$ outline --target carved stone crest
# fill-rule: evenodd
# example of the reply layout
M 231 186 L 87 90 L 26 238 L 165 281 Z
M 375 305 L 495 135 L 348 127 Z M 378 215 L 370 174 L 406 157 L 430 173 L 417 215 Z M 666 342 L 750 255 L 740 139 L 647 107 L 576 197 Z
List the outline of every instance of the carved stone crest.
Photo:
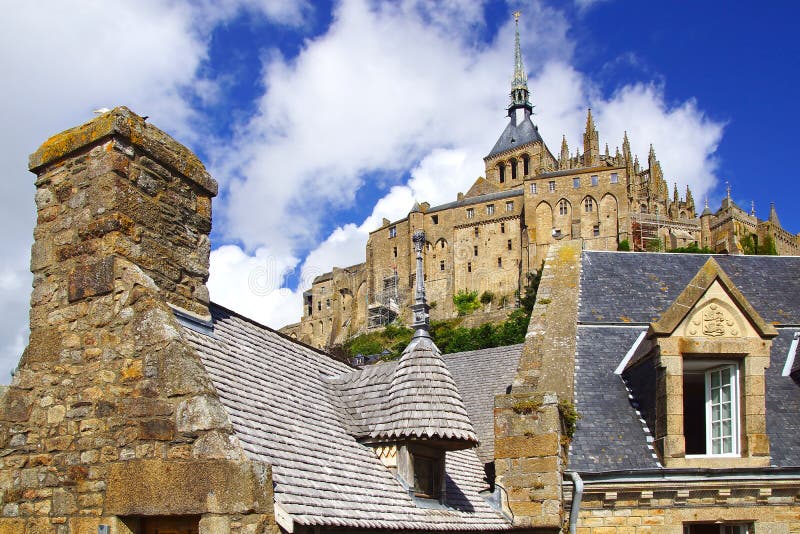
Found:
M 735 337 L 739 335 L 739 331 L 735 326 L 734 320 L 729 316 L 728 312 L 717 304 L 711 304 L 695 315 L 690 323 L 689 334 L 694 336 L 701 332 L 703 336 L 714 337 L 718 337 L 727 335 Z

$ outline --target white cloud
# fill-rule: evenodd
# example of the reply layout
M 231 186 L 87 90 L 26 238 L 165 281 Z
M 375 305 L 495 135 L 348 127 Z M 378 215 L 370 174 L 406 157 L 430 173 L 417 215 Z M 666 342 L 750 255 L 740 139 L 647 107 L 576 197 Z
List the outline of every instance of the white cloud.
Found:
M 209 280 L 208 285 L 212 300 L 243 315 L 273 327 L 279 327 L 298 320 L 302 310 L 301 291 L 293 291 L 282 286 L 285 275 L 296 267 L 298 260 L 294 258 L 275 255 L 267 248 L 259 248 L 253 254 L 249 255 L 236 245 L 225 245 L 212 251 L 210 261 L 213 274 Z

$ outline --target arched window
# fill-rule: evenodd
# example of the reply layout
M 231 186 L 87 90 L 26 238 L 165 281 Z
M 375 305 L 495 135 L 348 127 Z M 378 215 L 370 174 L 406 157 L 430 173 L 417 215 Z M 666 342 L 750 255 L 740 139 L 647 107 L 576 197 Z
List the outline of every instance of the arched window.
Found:
M 517 177 L 517 161 L 516 159 L 512 159 L 510 160 L 511 172 L 511 176 L 512 180 L 516 179 Z
M 498 164 L 499 174 L 499 181 L 500 183 L 504 183 L 505 179 L 505 166 L 502 162 Z
M 528 176 L 529 174 L 529 163 L 530 159 L 528 155 L 526 154 L 524 155 L 523 156 L 523 176 Z
M 593 212 L 594 208 L 594 203 L 592 198 L 591 197 L 587 197 L 584 201 L 584 208 L 586 213 L 590 213 Z
M 569 211 L 569 207 L 567 201 L 563 199 L 559 202 L 559 214 L 562 215 L 567 215 Z

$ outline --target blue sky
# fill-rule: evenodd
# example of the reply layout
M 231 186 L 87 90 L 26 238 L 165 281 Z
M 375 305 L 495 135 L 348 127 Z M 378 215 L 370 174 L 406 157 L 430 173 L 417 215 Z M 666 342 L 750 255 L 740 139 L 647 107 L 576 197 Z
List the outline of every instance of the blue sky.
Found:
M 774 200 L 783 225 L 792 232 L 800 231 L 794 166 L 791 162 L 798 123 L 796 22 L 800 9 L 795 2 L 771 2 L 756 6 L 717 2 L 665 3 L 604 0 L 485 2 L 463 0 L 375 2 L 352 0 L 331 3 L 278 0 L 148 0 L 135 2 L 87 1 L 73 3 L 51 2 L 8 3 L 0 24 L 1 108 L 6 126 L 0 134 L 0 169 L 3 173 L 0 218 L 5 255 L 0 260 L 0 295 L 5 319 L 0 326 L 0 382 L 6 382 L 27 341 L 27 310 L 30 293 L 29 250 L 34 221 L 33 178 L 26 170 L 27 155 L 51 134 L 92 119 L 93 108 L 126 105 L 198 152 L 221 185 L 214 207 L 211 295 L 214 300 L 275 327 L 300 319 L 300 294 L 314 276 L 331 268 L 363 261 L 365 237 L 384 218 L 402 218 L 415 200 L 442 203 L 464 190 L 483 172 L 482 160 L 502 130 L 513 63 L 513 10 L 521 10 L 520 29 L 536 121 L 550 149 L 556 153 L 564 133 L 573 153 L 580 143 L 587 107 L 592 107 L 602 142 L 614 150 L 626 129 L 641 160 L 652 142 L 670 183 L 690 184 L 700 206 L 706 196 L 716 210 L 729 182 L 734 200 L 765 218 Z

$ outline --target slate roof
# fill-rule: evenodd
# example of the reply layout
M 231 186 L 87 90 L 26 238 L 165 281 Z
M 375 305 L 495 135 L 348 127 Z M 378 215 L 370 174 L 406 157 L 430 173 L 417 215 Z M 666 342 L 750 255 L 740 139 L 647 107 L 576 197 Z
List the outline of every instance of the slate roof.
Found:
M 236 434 L 249 457 L 272 465 L 276 501 L 298 524 L 380 529 L 457 530 L 491 531 L 508 529 L 511 525 L 478 494 L 487 488 L 482 463 L 472 449 L 446 453 L 448 507 L 426 508 L 411 498 L 391 472 L 382 465 L 371 448 L 360 443 L 351 435 L 345 396 L 340 396 L 337 381 L 346 374 L 366 383 L 377 376 L 376 384 L 384 384 L 393 364 L 383 364 L 359 371 L 221 307 L 212 304 L 213 336 L 184 327 L 185 337 L 198 352 L 227 411 Z
M 538 141 L 543 142 L 537 128 L 529 118 L 525 118 L 520 124 L 516 125 L 512 119 L 508 124 L 492 149 L 486 157 L 490 157 L 497 154 L 516 148 L 525 144 Z
M 480 443 L 476 451 L 482 462 L 492 462 L 494 458 L 494 396 L 506 393 L 515 376 L 523 346 L 519 344 L 515 345 L 448 354 L 443 356 L 451 372 L 460 392 L 466 409 L 473 424 Z
M 643 418 L 638 411 L 646 407 L 628 391 L 621 377 L 612 373 L 640 334 L 670 306 L 707 260 L 710 255 L 691 254 L 592 252 L 585 250 L 582 254 L 575 379 L 576 408 L 580 414 L 569 455 L 569 468 L 582 472 L 593 473 L 620 470 L 661 469 L 650 447 L 651 438 Z M 777 328 L 778 336 L 772 340 L 771 365 L 766 371 L 766 414 L 772 464 L 779 467 L 798 467 L 800 463 L 800 386 L 794 378 L 781 376 L 793 336 L 800 330 L 800 257 L 748 256 L 714 255 L 715 259 L 763 319 Z

